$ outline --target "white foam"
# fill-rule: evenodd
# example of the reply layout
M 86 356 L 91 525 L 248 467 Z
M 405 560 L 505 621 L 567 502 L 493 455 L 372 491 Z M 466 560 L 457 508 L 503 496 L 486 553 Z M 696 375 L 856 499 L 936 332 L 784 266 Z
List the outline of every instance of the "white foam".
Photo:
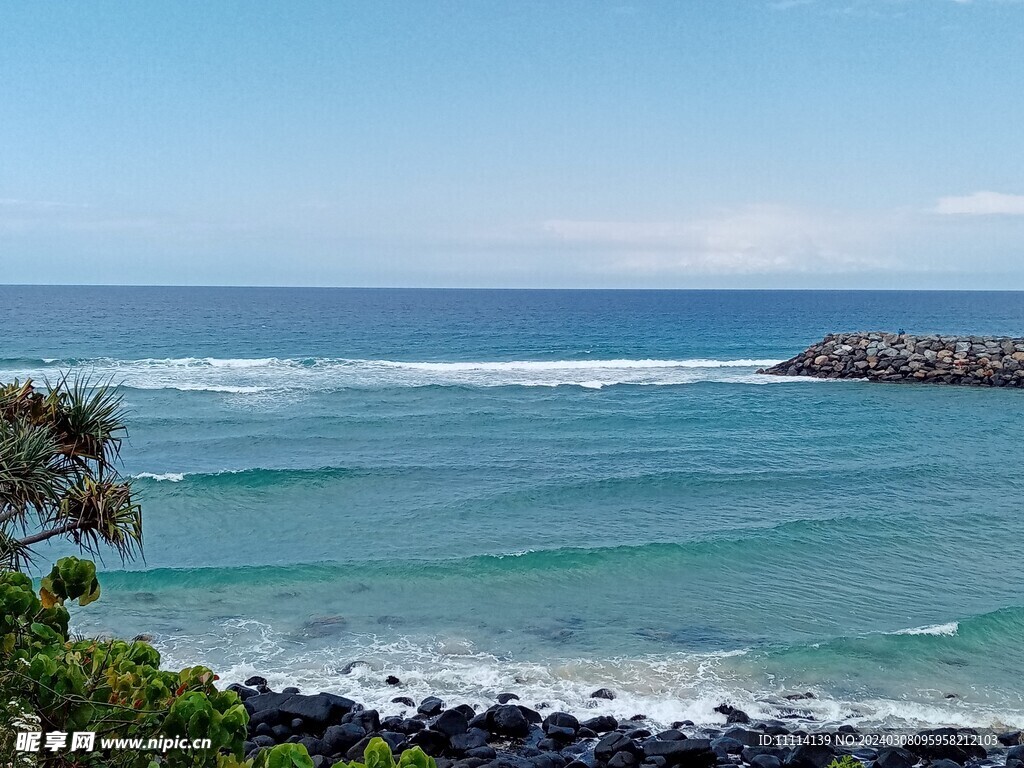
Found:
M 958 622 L 951 622 L 945 624 L 926 626 L 899 630 L 888 634 L 899 635 L 923 635 L 946 636 L 953 636 L 957 634 L 959 627 Z
M 185 473 L 157 473 L 143 472 L 134 475 L 133 477 L 140 479 L 151 479 L 158 482 L 166 481 L 175 483 L 180 482 L 185 479 Z
M 99 381 L 112 381 L 135 389 L 156 390 L 203 391 L 233 395 L 256 395 L 262 393 L 302 393 L 358 388 L 445 386 L 484 387 L 573 387 L 595 390 L 617 385 L 672 386 L 709 381 L 746 384 L 782 383 L 793 378 L 755 375 L 756 368 L 770 366 L 778 361 L 765 359 L 640 359 L 479 361 L 399 361 L 384 359 L 312 358 L 304 359 L 268 358 L 184 358 L 122 360 L 107 358 L 80 361 L 73 367 Z M 24 377 L 45 379 L 62 366 L 59 362 L 37 369 L 14 372 Z
M 498 692 L 515 692 L 525 705 L 572 712 L 582 717 L 607 713 L 623 720 L 642 713 L 657 727 L 667 727 L 676 721 L 691 720 L 699 726 L 722 726 L 726 718 L 714 709 L 724 702 L 746 711 L 753 719 L 770 719 L 800 711 L 813 719 L 814 728 L 848 723 L 863 728 L 922 728 L 942 725 L 983 728 L 999 725 L 1024 728 L 1024 711 L 943 699 L 938 692 L 911 691 L 901 700 L 874 698 L 853 699 L 831 696 L 827 690 L 814 689 L 815 698 L 793 702 L 784 697 L 790 691 L 746 678 L 733 661 L 749 655 L 747 650 L 598 659 L 554 659 L 546 663 L 512 660 L 481 652 L 463 637 L 439 637 L 426 644 L 407 638 L 386 641 L 376 636 L 354 636 L 334 647 L 312 649 L 258 621 L 224 622 L 219 630 L 203 637 L 158 638 L 157 642 L 169 667 L 205 663 L 218 670 L 224 683 L 239 682 L 254 674 L 264 675 L 273 689 L 295 684 L 305 692 L 328 691 L 349 696 L 388 715 L 404 709 L 391 701 L 398 694 L 417 700 L 438 694 L 450 704 L 468 703 L 482 709 L 493 703 Z M 616 694 L 614 701 L 589 697 L 598 688 L 611 688 Z M 393 688 L 383 682 L 386 675 L 398 676 L 402 685 Z M 355 660 L 362 662 L 345 674 L 341 668 Z

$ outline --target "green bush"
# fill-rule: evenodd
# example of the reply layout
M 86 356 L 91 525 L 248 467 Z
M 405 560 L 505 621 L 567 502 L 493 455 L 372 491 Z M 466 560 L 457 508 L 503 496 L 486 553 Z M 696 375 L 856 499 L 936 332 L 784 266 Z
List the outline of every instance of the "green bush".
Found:
M 0 703 L 19 713 L 23 722 L 38 723 L 29 730 L 96 733 L 95 752 L 40 752 L 38 757 L 43 764 L 89 766 L 193 768 L 230 768 L 241 764 L 243 743 L 247 734 L 248 715 L 235 693 L 215 689 L 216 675 L 202 666 L 175 672 L 159 670 L 160 654 L 148 643 L 117 640 L 73 639 L 68 633 L 69 615 L 65 603 L 74 599 L 84 606 L 98 598 L 100 590 L 93 563 L 73 557 L 60 559 L 42 582 L 38 597 L 28 576 L 14 571 L 0 571 Z M 126 749 L 105 752 L 99 748 L 101 738 L 134 738 L 211 739 L 209 749 L 175 749 L 166 752 Z M 14 733 L 1 733 L 0 738 L 0 764 L 14 764 L 25 756 L 14 753 Z
M 404 751 L 396 765 L 390 746 L 381 738 L 377 737 L 370 740 L 364 751 L 363 763 L 355 762 L 348 763 L 341 761 L 334 764 L 333 768 L 437 768 L 435 760 L 417 747 Z M 313 768 L 313 762 L 304 746 L 300 744 L 282 744 L 261 751 L 253 763 L 253 768 Z

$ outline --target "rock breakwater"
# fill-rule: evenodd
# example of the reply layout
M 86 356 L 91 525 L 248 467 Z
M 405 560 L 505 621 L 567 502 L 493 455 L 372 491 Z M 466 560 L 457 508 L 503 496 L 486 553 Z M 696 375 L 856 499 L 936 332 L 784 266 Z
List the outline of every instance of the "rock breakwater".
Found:
M 1024 388 L 1024 338 L 979 336 L 912 335 L 904 333 L 855 332 L 831 334 L 794 357 L 772 367 L 758 370 L 760 374 L 841 379 L 862 379 L 885 382 L 911 382 L 981 386 Z

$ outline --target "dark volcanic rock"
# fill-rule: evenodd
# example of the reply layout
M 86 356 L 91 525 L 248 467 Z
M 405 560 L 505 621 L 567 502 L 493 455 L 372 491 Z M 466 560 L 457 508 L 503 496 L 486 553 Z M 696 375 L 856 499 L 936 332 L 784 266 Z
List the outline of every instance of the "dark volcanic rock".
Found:
M 327 754 L 333 755 L 343 754 L 365 736 L 365 731 L 359 726 L 353 723 L 329 726 L 324 732 L 323 739 L 329 750 Z
M 785 762 L 787 768 L 825 768 L 833 759 L 835 754 L 832 748 L 826 745 L 815 745 L 801 744 L 792 750 Z
M 460 753 L 468 753 L 469 751 L 486 745 L 487 741 L 487 734 L 484 730 L 477 728 L 471 728 L 464 732 L 450 737 L 449 741 L 451 749 L 455 752 Z
M 729 728 L 723 735 L 723 737 L 735 740 L 746 746 L 761 746 L 760 738 L 761 734 L 757 732 L 742 728 Z
M 292 696 L 291 694 L 273 693 L 267 693 L 247 698 L 243 703 L 245 708 L 251 715 L 257 712 L 268 710 L 278 710 L 282 704 Z
M 665 741 L 679 741 L 688 737 L 681 731 L 677 729 L 668 729 L 670 730 L 662 731 L 655 735 L 655 738 Z
M 626 751 L 621 751 L 612 755 L 607 764 L 609 768 L 630 768 L 635 765 L 638 761 L 637 757 L 630 752 Z
M 291 695 L 278 706 L 279 711 L 286 716 L 302 718 L 308 725 L 315 726 L 322 728 L 340 721 L 343 716 L 353 710 L 356 705 L 354 701 L 341 696 L 327 693 L 320 693 L 308 696 L 299 694 Z M 256 697 L 248 701 L 258 701 L 261 697 Z
M 499 704 L 506 704 L 511 701 L 516 701 L 521 700 L 519 696 L 513 693 L 509 693 L 499 693 L 496 698 Z
M 614 717 L 606 715 L 602 715 L 587 720 L 580 723 L 581 728 L 586 728 L 597 733 L 603 733 L 614 730 L 618 727 L 618 722 Z
M 424 729 L 412 735 L 409 739 L 409 743 L 414 746 L 418 746 L 429 755 L 434 756 L 439 756 L 448 748 L 448 736 L 441 732 L 429 729 Z
M 717 754 L 722 755 L 741 754 L 745 745 L 738 740 L 723 736 L 711 741 L 711 747 Z
M 449 737 L 464 733 L 468 730 L 468 718 L 460 711 L 456 709 L 452 709 L 444 712 L 438 717 L 431 727 Z
M 986 757 L 986 750 L 979 745 L 970 745 L 957 743 L 958 734 L 955 728 L 940 728 L 919 732 L 919 736 L 934 736 L 939 743 L 932 744 L 926 743 L 913 743 L 908 745 L 908 749 L 913 755 L 933 761 L 944 759 L 951 760 L 961 765 L 965 765 L 972 758 L 981 759 Z
M 540 724 L 543 718 L 541 716 L 538 712 L 522 705 L 518 705 L 518 708 L 530 724 Z
M 615 692 L 607 688 L 601 688 L 591 693 L 591 698 L 596 699 L 614 700 L 616 696 Z
M 385 683 L 390 686 L 397 686 L 401 684 L 400 679 L 392 675 L 390 675 L 385 678 Z
M 918 760 L 907 750 L 897 747 L 890 747 L 879 750 L 875 760 L 875 766 L 878 768 L 912 768 Z
M 260 686 L 258 685 L 267 686 L 268 682 L 264 677 L 256 675 L 258 676 L 252 676 L 245 680 L 244 683 L 245 686 Z
M 749 764 L 754 768 L 781 768 L 782 764 L 778 757 L 770 754 L 761 754 L 753 757 Z
M 529 732 L 529 721 L 518 706 L 508 704 L 496 706 L 491 712 L 489 719 L 492 732 L 503 735 L 517 737 L 526 736 Z
M 362 761 L 366 747 L 369 743 L 372 737 L 370 736 L 366 736 L 352 746 L 345 754 L 346 759 L 350 761 Z
M 401 704 L 408 707 L 412 707 L 416 706 L 414 700 L 408 697 L 402 696 L 392 698 L 391 703 Z
M 549 737 L 557 740 L 566 741 L 572 740 L 576 735 L 580 727 L 579 721 L 572 715 L 562 712 L 554 712 L 549 715 L 543 721 L 543 730 Z
M 639 751 L 637 745 L 629 738 L 624 734 L 615 732 L 610 733 L 599 741 L 595 747 L 594 752 L 595 758 L 602 762 L 607 762 L 617 752 L 624 750 Z
M 667 765 L 672 766 L 678 765 L 687 768 L 697 768 L 714 765 L 717 761 L 717 757 L 711 748 L 709 740 L 703 739 L 687 739 L 676 741 L 662 741 L 655 739 L 649 739 L 642 743 L 644 758 L 660 757 L 664 758 Z
M 322 755 L 327 756 L 331 753 L 326 742 L 319 738 L 312 736 L 308 736 L 301 739 L 298 743 L 303 745 L 311 756 Z
M 378 711 L 374 709 L 353 712 L 347 722 L 353 723 L 361 727 L 363 731 L 367 733 L 376 732 L 381 729 L 381 723 Z
M 249 688 L 243 685 L 236 683 L 227 686 L 227 690 L 235 692 L 239 697 L 243 701 L 251 697 L 259 695 L 258 691 L 253 688 Z
M 399 724 L 391 730 L 410 735 L 426 728 L 426 723 L 421 720 L 412 718 L 405 719 L 402 719 L 400 724 Z
M 422 700 L 417 711 L 421 714 L 431 717 L 440 713 L 444 707 L 444 703 L 439 697 L 429 696 Z

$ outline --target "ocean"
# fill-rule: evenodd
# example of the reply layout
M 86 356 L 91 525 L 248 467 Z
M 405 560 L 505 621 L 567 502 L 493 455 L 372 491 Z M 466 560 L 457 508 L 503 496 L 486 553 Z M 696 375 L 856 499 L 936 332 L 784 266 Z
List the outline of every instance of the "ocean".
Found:
M 713 708 L 726 701 L 760 717 L 794 716 L 866 726 L 1024 726 L 1024 513 L 1024 392 L 758 376 L 755 369 L 791 356 L 830 331 L 859 330 L 1024 335 L 1024 292 L 575 291 L 76 287 L 0 287 L 0 382 L 30 376 L 40 383 L 68 370 L 122 386 L 132 428 L 122 458 L 144 508 L 145 558 L 128 564 L 104 557 L 101 601 L 72 615 L 77 632 L 152 636 L 169 666 L 208 664 L 228 683 L 261 673 L 273 685 L 340 692 L 390 711 L 393 696 L 439 694 L 453 702 L 490 702 L 498 691 L 516 691 L 526 704 L 711 724 L 724 720 Z M 613 701 L 589 699 L 600 686 L 617 691 Z

